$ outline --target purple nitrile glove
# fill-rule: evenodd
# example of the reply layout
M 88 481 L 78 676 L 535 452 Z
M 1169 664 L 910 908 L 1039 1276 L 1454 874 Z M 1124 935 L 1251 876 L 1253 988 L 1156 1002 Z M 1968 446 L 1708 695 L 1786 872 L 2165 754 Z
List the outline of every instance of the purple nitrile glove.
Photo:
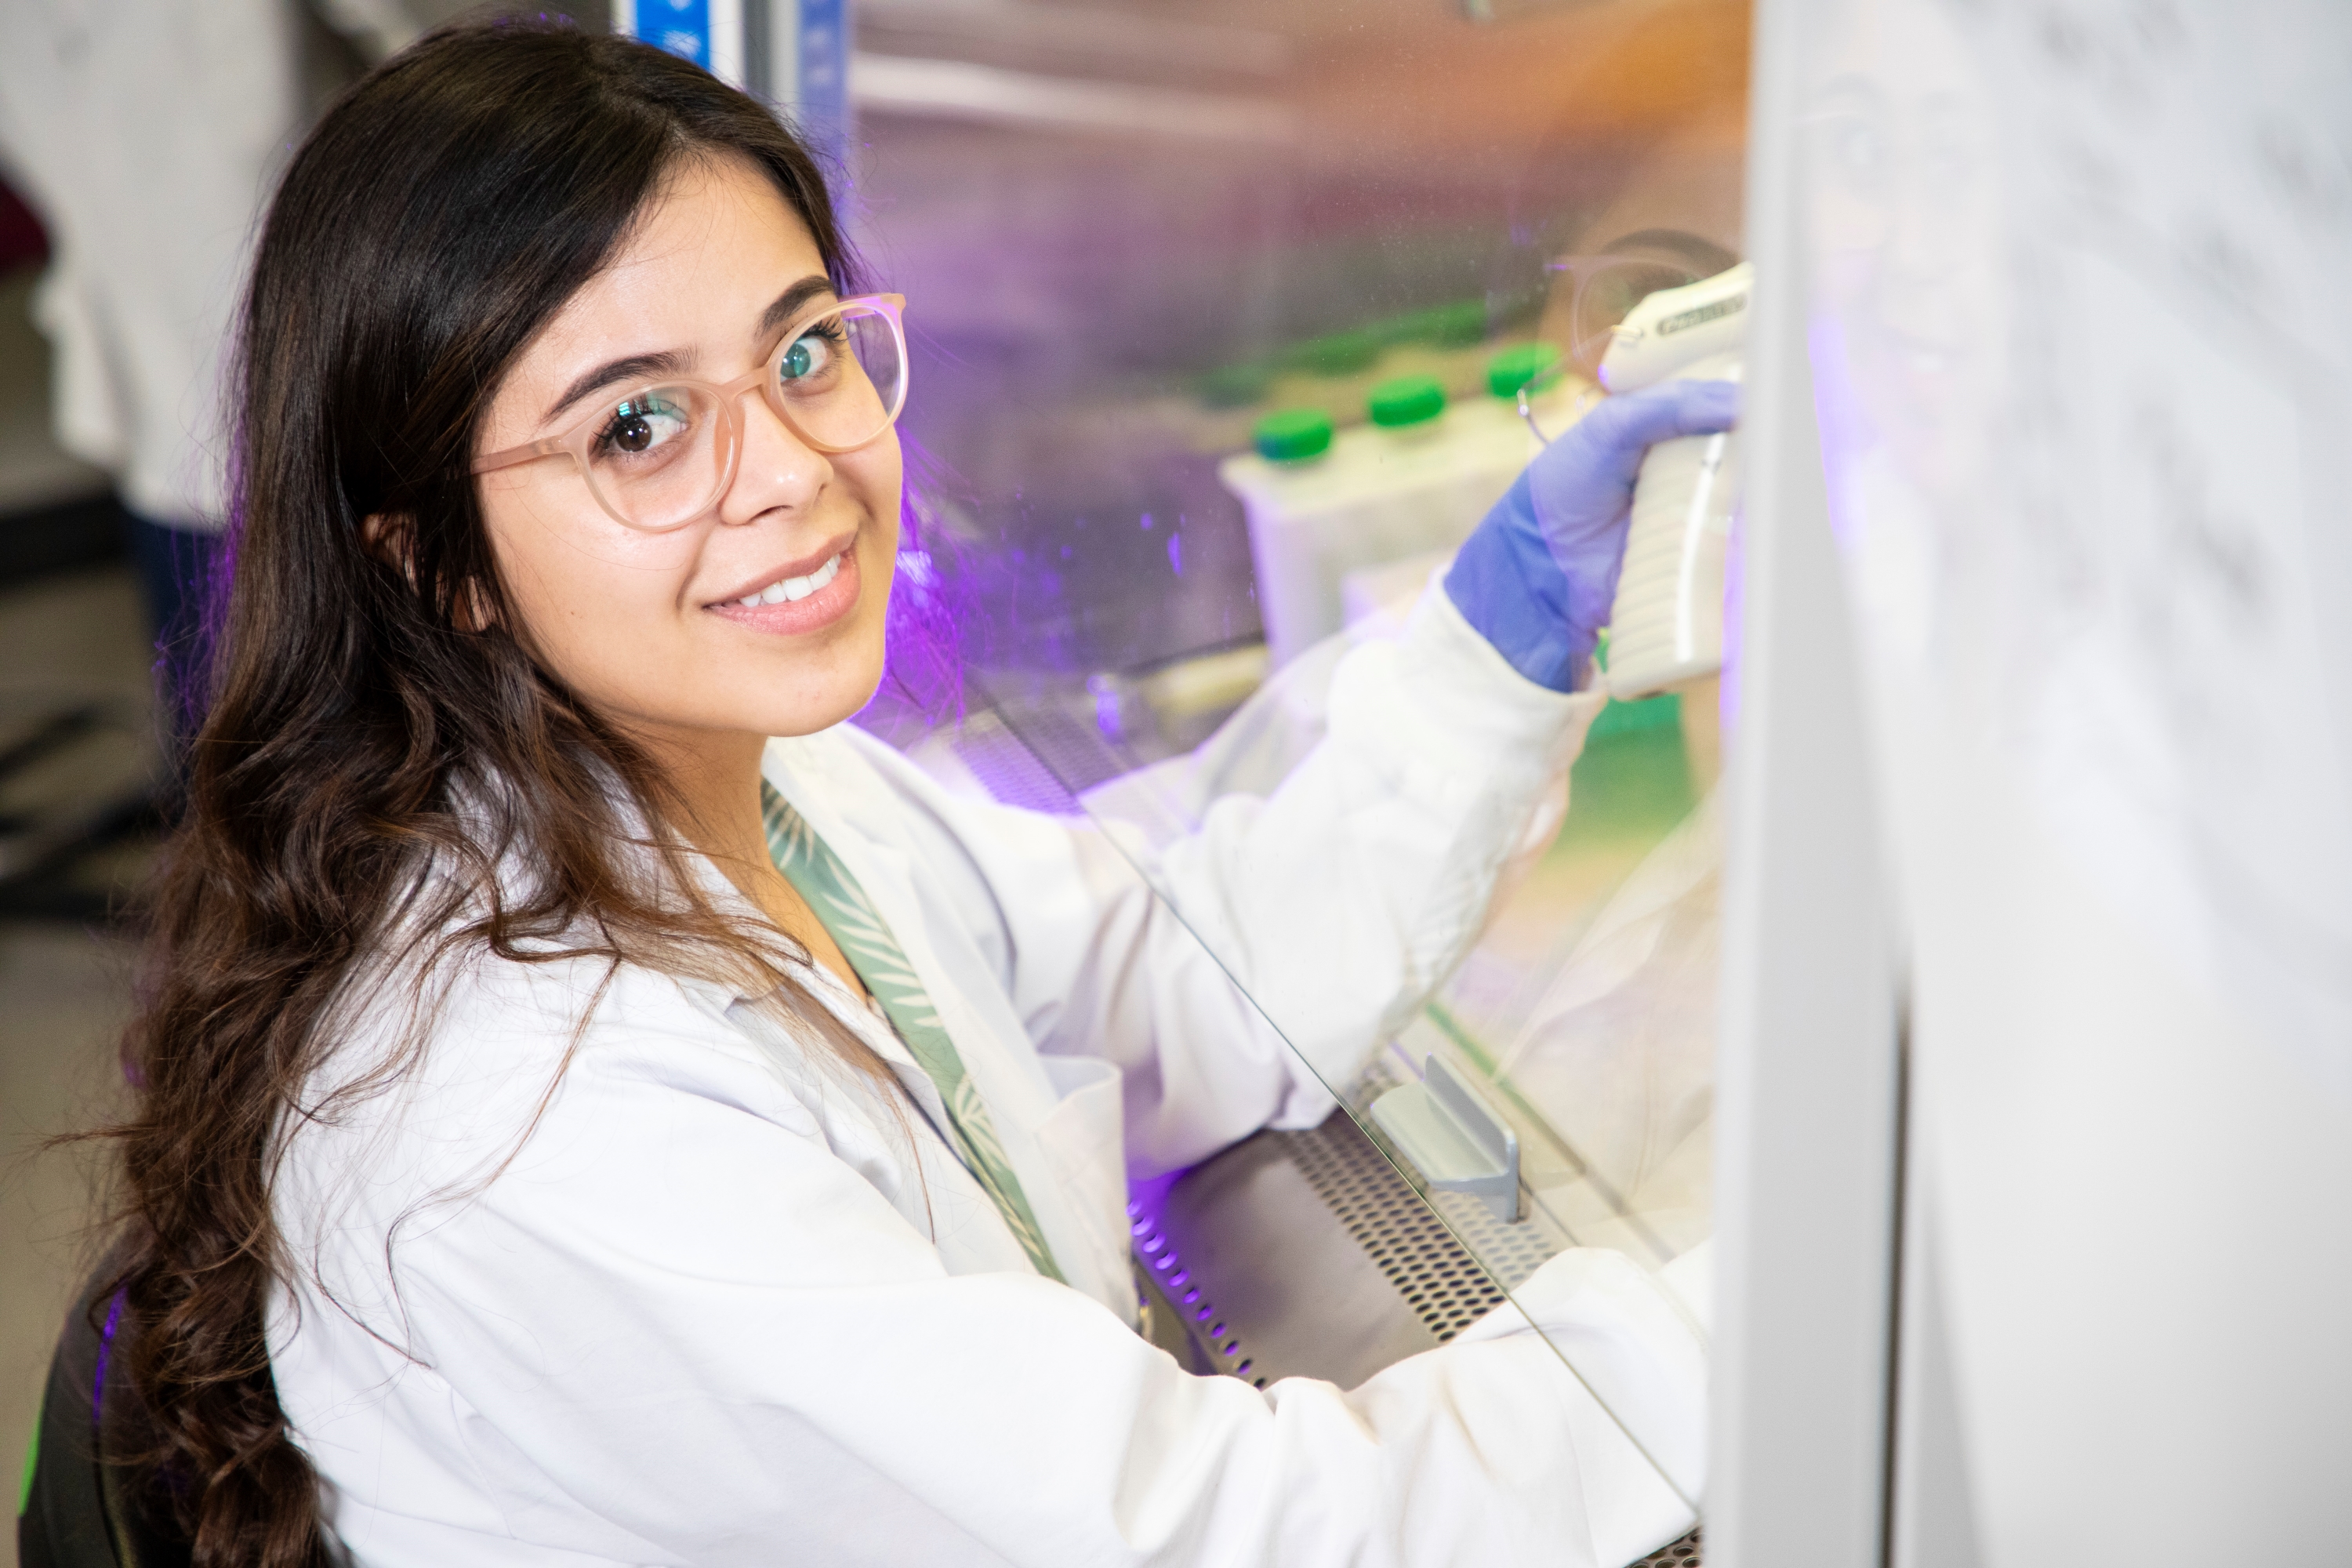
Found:
M 1607 399 L 1542 450 L 1464 544 L 1445 579 L 1445 590 L 1464 617 L 1526 678 L 1555 691 L 1582 687 L 1600 628 L 1608 623 L 1622 563 L 1635 479 L 1650 445 L 1668 438 L 1727 431 L 1738 417 L 1738 386 L 1727 381 L 1671 381 Z

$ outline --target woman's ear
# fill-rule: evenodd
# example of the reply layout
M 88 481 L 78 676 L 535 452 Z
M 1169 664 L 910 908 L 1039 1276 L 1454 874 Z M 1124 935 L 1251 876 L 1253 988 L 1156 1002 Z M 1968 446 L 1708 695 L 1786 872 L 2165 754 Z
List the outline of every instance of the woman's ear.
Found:
M 372 558 L 399 573 L 412 588 L 415 587 L 413 521 L 404 514 L 371 513 L 361 521 L 360 535 L 362 547 Z
M 362 547 L 373 559 L 399 574 L 414 593 L 418 588 L 415 568 L 415 540 L 413 519 L 404 514 L 372 513 L 362 521 L 360 532 Z M 457 602 L 453 607 L 453 621 L 459 631 L 477 632 L 486 630 L 496 622 L 491 605 L 479 583 L 462 584 Z

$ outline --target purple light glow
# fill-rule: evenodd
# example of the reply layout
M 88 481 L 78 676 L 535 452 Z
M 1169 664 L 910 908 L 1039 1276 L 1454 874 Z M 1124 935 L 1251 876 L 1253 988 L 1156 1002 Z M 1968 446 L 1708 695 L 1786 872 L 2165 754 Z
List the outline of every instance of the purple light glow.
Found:
M 1183 1172 L 1177 1171 L 1149 1177 L 1130 1177 L 1129 1185 L 1132 1212 L 1139 1217 L 1154 1217 L 1160 1211 L 1170 1189 Z
M 92 1418 L 94 1426 L 102 1420 L 102 1405 L 112 1344 L 119 1329 L 126 1290 L 118 1289 L 110 1302 L 106 1321 L 100 1332 L 92 1392 Z
M 1851 363 L 1842 325 L 1832 315 L 1815 313 L 1808 322 L 1807 353 L 1812 377 L 1815 410 L 1825 466 L 1829 468 L 1828 504 L 1832 531 L 1840 546 L 1850 552 L 1857 543 L 1858 521 L 1846 473 L 1853 462 L 1879 439 L 1850 370 Z
M 954 570 L 962 554 L 941 523 L 933 494 L 947 472 L 910 434 L 901 431 L 900 442 L 906 477 L 900 505 L 900 547 L 886 612 L 888 687 L 923 710 L 940 715 L 961 712 L 963 659 L 972 607 L 970 573 Z

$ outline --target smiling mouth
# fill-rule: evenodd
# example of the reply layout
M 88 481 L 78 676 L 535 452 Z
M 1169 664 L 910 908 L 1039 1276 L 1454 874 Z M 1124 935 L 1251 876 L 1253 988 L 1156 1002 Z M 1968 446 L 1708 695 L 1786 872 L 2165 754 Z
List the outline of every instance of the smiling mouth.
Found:
M 841 568 L 845 550 L 827 559 L 822 566 L 806 575 L 782 577 L 756 592 L 730 603 L 746 608 L 798 601 L 822 589 L 834 581 Z

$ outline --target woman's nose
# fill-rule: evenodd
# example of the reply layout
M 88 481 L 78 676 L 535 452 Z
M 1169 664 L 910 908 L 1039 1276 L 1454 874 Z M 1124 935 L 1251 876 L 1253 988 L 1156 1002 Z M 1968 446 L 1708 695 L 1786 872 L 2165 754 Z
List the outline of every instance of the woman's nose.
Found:
M 740 394 L 738 403 L 742 444 L 734 478 L 719 505 L 720 521 L 737 525 L 751 522 L 772 511 L 804 511 L 810 509 L 833 477 L 829 458 L 806 446 L 753 388 Z

